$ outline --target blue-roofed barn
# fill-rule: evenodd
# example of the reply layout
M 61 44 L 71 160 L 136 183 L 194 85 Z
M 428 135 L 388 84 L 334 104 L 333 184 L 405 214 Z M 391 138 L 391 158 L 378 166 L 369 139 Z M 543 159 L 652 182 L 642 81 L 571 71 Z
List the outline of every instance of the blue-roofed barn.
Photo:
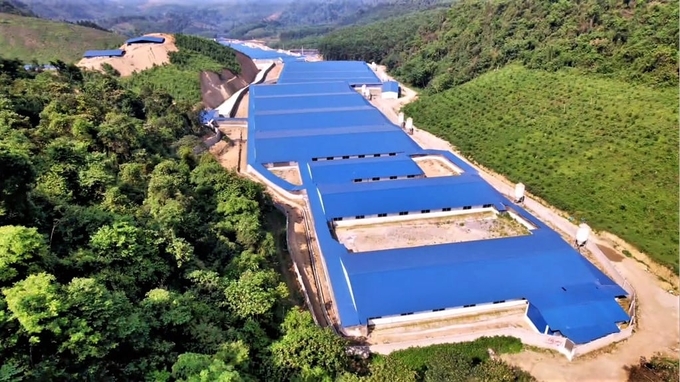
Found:
M 149 36 L 142 36 L 138 37 L 132 38 L 126 41 L 126 45 L 139 44 L 151 43 L 156 44 L 161 44 L 165 42 L 165 38 L 163 37 Z
M 500 193 L 483 180 L 475 169 L 451 153 L 422 149 L 401 127 L 394 124 L 352 87 L 364 85 L 381 86 L 383 93 L 400 92 L 399 83 L 392 81 L 382 83 L 365 62 L 286 62 L 276 85 L 258 85 L 250 87 L 248 125 L 248 166 L 281 188 L 288 187 L 266 168 L 297 165 L 302 183 L 295 191 L 304 190 L 340 325 L 346 333 L 370 325 L 452 312 L 477 306 L 511 303 L 526 306 L 526 315 L 538 332 L 549 334 L 561 334 L 580 344 L 618 332 L 618 324 L 630 319 L 615 299 L 629 294 L 577 252 L 557 233 Z M 381 219 L 421 219 L 427 216 L 468 213 L 468 210 L 516 217 L 526 223 L 529 232 L 519 236 L 352 253 L 335 235 L 336 228 Z M 428 177 L 420 166 L 422 156 L 442 157 L 461 169 L 456 176 Z
M 116 49 L 114 50 L 89 50 L 84 53 L 83 57 L 86 58 L 109 57 L 120 57 L 124 56 L 125 52 L 125 51 L 120 49 Z
M 387 81 L 382 84 L 382 88 L 381 97 L 384 99 L 398 99 L 401 95 L 401 89 L 399 85 L 396 81 Z

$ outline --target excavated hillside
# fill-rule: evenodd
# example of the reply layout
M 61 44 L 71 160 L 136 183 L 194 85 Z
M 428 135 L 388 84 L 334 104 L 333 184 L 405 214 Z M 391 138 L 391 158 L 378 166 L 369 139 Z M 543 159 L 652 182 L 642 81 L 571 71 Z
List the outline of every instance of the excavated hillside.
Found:
M 160 66 L 170 62 L 169 53 L 178 51 L 175 42 L 174 36 L 167 34 L 155 33 L 145 35 L 147 36 L 162 37 L 166 39 L 163 44 L 153 43 L 135 44 L 127 46 L 124 44 L 119 48 L 126 51 L 124 57 L 111 57 L 83 58 L 76 65 L 82 68 L 94 70 L 101 70 L 102 63 L 108 63 L 119 72 L 122 77 L 129 76 L 136 72 L 140 72 L 155 66 Z
M 235 52 L 237 60 L 241 68 L 241 73 L 236 75 L 226 68 L 220 73 L 204 71 L 200 73 L 201 90 L 202 98 L 204 105 L 209 108 L 216 108 L 228 99 L 232 95 L 249 84 L 253 82 L 258 72 L 258 69 L 250 57 L 240 52 Z

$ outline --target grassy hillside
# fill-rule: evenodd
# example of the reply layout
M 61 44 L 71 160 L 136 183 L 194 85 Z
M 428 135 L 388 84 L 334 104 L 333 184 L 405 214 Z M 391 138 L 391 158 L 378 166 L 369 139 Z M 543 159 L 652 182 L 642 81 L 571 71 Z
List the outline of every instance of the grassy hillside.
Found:
M 65 62 L 74 62 L 80 59 L 84 51 L 91 49 L 102 49 L 116 47 L 123 43 L 124 37 L 108 32 L 86 27 L 36 18 L 0 13 L 0 52 L 7 58 L 16 58 L 26 61 L 36 60 L 41 63 L 47 63 L 53 60 L 61 60 Z
M 241 69 L 233 50 L 214 41 L 198 37 L 178 34 L 175 37 L 175 44 L 180 51 L 170 53 L 170 64 L 155 67 L 129 77 L 125 81 L 138 91 L 142 86 L 146 86 L 169 93 L 177 100 L 192 103 L 198 103 L 201 99 L 201 90 L 199 72 L 204 71 L 211 71 L 220 73 L 222 69 L 228 69 L 235 74 L 240 73 Z
M 585 220 L 594 228 L 615 233 L 670 267 L 678 269 L 678 134 L 677 130 L 678 92 L 675 88 L 660 89 L 578 74 L 575 70 L 552 72 L 528 69 L 513 65 L 491 72 L 463 85 L 436 95 L 426 96 L 405 108 L 406 114 L 413 116 L 416 124 L 455 144 L 463 153 L 485 166 L 507 175 L 512 181 L 525 183 L 529 191 L 544 198 L 557 207 Z

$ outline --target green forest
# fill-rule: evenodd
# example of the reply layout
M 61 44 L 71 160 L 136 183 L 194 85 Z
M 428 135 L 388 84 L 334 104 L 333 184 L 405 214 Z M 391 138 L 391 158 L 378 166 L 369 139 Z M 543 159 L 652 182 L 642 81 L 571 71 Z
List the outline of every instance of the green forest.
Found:
M 220 73 L 226 68 L 235 74 L 241 73 L 241 68 L 232 49 L 224 46 L 214 41 L 198 37 L 179 34 L 175 34 L 175 43 L 179 51 L 169 53 L 170 63 L 162 66 L 157 66 L 134 75 L 123 80 L 139 91 L 142 87 L 147 86 L 171 94 L 174 99 L 187 102 L 200 102 L 201 98 L 200 71 L 209 71 Z
M 586 0 L 578 2 L 537 0 L 514 1 L 504 0 L 485 2 L 463 0 L 454 4 L 448 12 L 419 13 L 364 26 L 338 30 L 321 39 L 319 48 L 326 59 L 358 59 L 383 63 L 399 79 L 422 90 L 418 100 L 404 109 L 417 125 L 449 141 L 466 155 L 483 165 L 527 185 L 528 190 L 597 229 L 614 233 L 673 270 L 678 271 L 678 125 L 678 3 L 669 1 L 636 1 Z

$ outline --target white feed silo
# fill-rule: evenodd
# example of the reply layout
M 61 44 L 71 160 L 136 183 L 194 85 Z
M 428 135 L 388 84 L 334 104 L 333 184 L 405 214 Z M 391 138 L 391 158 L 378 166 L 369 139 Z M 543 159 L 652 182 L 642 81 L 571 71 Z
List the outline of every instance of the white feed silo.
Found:
M 368 92 L 367 87 L 364 83 L 364 85 L 362 85 L 361 89 L 361 93 L 364 97 L 368 97 Z
M 584 223 L 580 224 L 576 233 L 576 246 L 581 247 L 585 245 L 589 237 L 591 231 L 589 226 L 587 224 Z
M 516 184 L 514 193 L 515 197 L 515 201 L 516 203 L 520 203 L 524 201 L 525 184 L 521 183 L 517 183 L 519 184 Z
M 377 64 L 374 62 L 373 61 L 370 65 L 370 66 L 373 71 L 377 71 Z
M 409 131 L 413 129 L 413 119 L 410 117 L 409 117 L 406 119 L 405 128 L 408 132 Z
M 404 128 L 405 118 L 405 116 L 403 112 L 400 112 L 398 116 L 398 123 L 400 127 Z

